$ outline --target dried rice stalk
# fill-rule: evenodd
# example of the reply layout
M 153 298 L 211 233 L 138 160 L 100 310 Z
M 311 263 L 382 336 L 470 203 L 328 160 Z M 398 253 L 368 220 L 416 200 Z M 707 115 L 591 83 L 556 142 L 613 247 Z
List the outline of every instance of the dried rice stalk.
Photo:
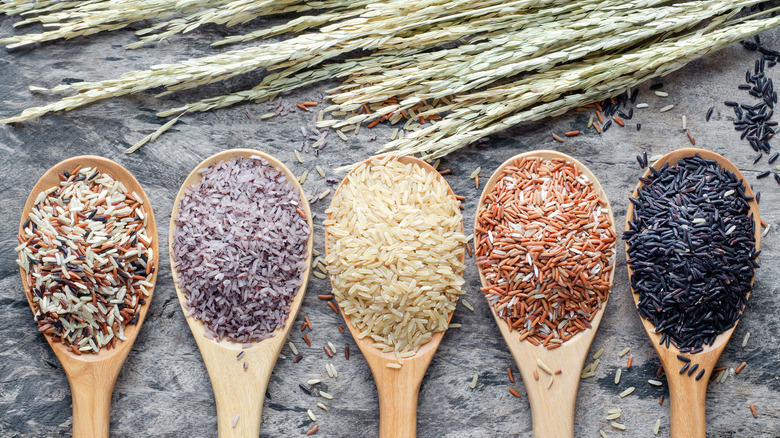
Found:
M 724 24 L 726 20 L 746 7 L 761 4 L 767 0 L 700 0 L 681 3 L 658 0 L 634 0 L 620 3 L 609 0 L 427 0 L 411 3 L 405 0 L 324 0 L 315 2 L 300 0 L 194 0 L 183 2 L 172 0 L 99 0 L 76 2 L 0 0 L 0 13 L 23 15 L 27 19 L 19 24 L 40 22 L 58 29 L 37 36 L 21 35 L 0 40 L 14 46 L 47 39 L 66 38 L 124 27 L 134 21 L 151 18 L 164 20 L 138 32 L 142 39 L 132 47 L 187 31 L 206 23 L 234 24 L 277 12 L 318 11 L 277 26 L 227 38 L 216 45 L 320 28 L 278 43 L 264 44 L 173 64 L 159 65 L 106 81 L 77 83 L 53 88 L 77 93 L 45 106 L 28 109 L 0 123 L 17 122 L 57 111 L 65 111 L 108 98 L 164 87 L 165 94 L 223 80 L 261 68 L 271 71 L 255 88 L 210 98 L 161 112 L 159 116 L 181 115 L 185 112 L 210 110 L 248 101 L 265 101 L 278 93 L 332 78 L 346 78 L 346 83 L 332 91 L 333 103 L 327 110 L 347 114 L 344 120 L 319 120 L 320 126 L 342 127 L 368 122 L 396 110 L 407 110 L 428 99 L 441 99 L 446 105 L 426 105 L 419 116 L 441 113 L 445 117 L 434 126 L 405 125 L 409 130 L 382 149 L 437 157 L 513 124 L 560 114 L 571 108 L 600 99 L 649 78 L 678 69 L 693 59 L 777 25 L 776 18 L 751 18 L 743 24 Z M 151 141 L 172 125 L 178 117 L 144 140 Z M 374 104 L 372 115 L 355 113 L 361 107 Z M 397 97 L 396 106 L 381 107 L 380 102 Z

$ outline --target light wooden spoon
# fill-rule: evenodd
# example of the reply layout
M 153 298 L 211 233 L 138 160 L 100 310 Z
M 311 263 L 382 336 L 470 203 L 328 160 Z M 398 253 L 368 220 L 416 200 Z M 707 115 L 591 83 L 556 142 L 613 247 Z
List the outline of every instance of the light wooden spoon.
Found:
M 50 335 L 45 336 L 67 375 L 72 393 L 73 419 L 73 436 L 79 438 L 109 437 L 110 405 L 111 397 L 118 374 L 134 342 L 143 323 L 155 288 L 151 287 L 145 303 L 140 306 L 137 324 L 129 324 L 125 326 L 124 334 L 127 340 L 118 342 L 114 348 L 110 350 L 103 348 L 97 354 L 85 353 L 79 356 L 68 350 L 62 343 L 53 342 Z M 111 175 L 118 181 L 122 182 L 130 193 L 135 192 L 141 197 L 147 216 L 147 234 L 152 240 L 154 271 L 151 282 L 155 285 L 157 274 L 159 247 L 156 224 L 151 204 L 141 186 L 129 171 L 113 161 L 97 156 L 76 156 L 63 161 L 50 168 L 38 181 L 31 191 L 23 210 L 19 233 L 23 233 L 23 225 L 29 215 L 40 192 L 59 185 L 60 181 L 58 174 L 72 171 L 78 166 L 91 167 Z M 25 273 L 20 267 L 21 277 L 28 303 L 35 314 L 31 291 Z
M 397 363 L 394 353 L 384 353 L 373 346 L 374 342 L 370 336 L 359 339 L 360 330 L 353 325 L 350 318 L 341 310 L 342 316 L 357 345 L 368 363 L 374 377 L 377 388 L 380 408 L 380 438 L 411 438 L 416 436 L 417 403 L 419 390 L 426 371 L 444 335 L 444 331 L 434 333 L 431 340 L 420 347 L 415 355 L 404 360 L 401 369 L 388 368 L 387 363 Z M 427 172 L 435 173 L 437 178 L 446 182 L 433 167 L 421 160 L 410 156 L 404 156 L 397 159 L 406 165 L 410 163 L 420 166 Z M 348 181 L 348 174 L 337 188 L 333 198 Z M 369 164 L 383 156 L 367 159 L 362 163 Z M 329 236 L 326 229 L 325 238 L 327 255 Z M 449 195 L 454 196 L 453 191 L 448 187 Z M 448 315 L 448 323 L 451 319 L 454 311 Z M 461 257 L 461 262 L 465 261 L 465 253 Z
M 313 246 L 313 228 L 311 210 L 302 188 L 293 174 L 285 165 L 268 154 L 252 149 L 230 149 L 214 155 L 204 160 L 191 172 L 182 185 L 176 197 L 172 211 L 169 234 L 169 252 L 172 272 L 178 298 L 184 315 L 188 313 L 185 307 L 186 295 L 178 286 L 178 273 L 173 256 L 173 245 L 180 202 L 187 187 L 197 184 L 201 179 L 200 170 L 218 162 L 239 157 L 262 157 L 272 166 L 282 171 L 300 194 L 301 208 L 305 214 L 311 231 L 307 245 L 307 266 L 302 275 L 302 284 L 291 303 L 285 326 L 276 329 L 273 336 L 246 348 L 240 344 L 224 339 L 218 342 L 205 337 L 205 325 L 190 315 L 186 319 L 201 353 L 211 381 L 216 403 L 219 437 L 255 437 L 259 435 L 262 409 L 267 386 L 278 356 L 295 321 L 299 309 L 303 300 L 309 276 Z M 243 362 L 248 362 L 248 370 L 243 369 Z M 237 414 L 238 418 L 235 428 L 232 423 Z M 240 360 L 236 358 L 240 352 L 244 353 Z
M 494 308 L 490 306 L 491 312 L 520 370 L 528 395 L 531 407 L 534 436 L 538 438 L 558 438 L 573 437 L 575 401 L 581 373 L 589 348 L 598 328 L 608 301 L 604 301 L 591 322 L 591 328 L 577 334 L 557 348 L 549 350 L 526 341 L 520 341 L 518 332 L 512 330 L 506 322 L 498 316 Z M 503 169 L 521 158 L 532 159 L 536 158 L 565 160 L 573 163 L 588 177 L 600 198 L 606 202 L 611 229 L 615 229 L 613 213 L 605 192 L 595 176 L 581 163 L 568 155 L 554 151 L 542 150 L 520 154 L 504 162 L 494 173 L 483 189 L 475 218 L 475 228 L 478 223 L 478 216 L 483 207 L 484 200 L 502 176 Z M 551 377 L 537 368 L 539 359 L 553 371 L 560 369 L 562 373 L 554 376 L 554 383 L 547 389 Z M 488 285 L 482 271 L 478 269 L 483 286 Z M 609 281 L 612 285 L 615 268 L 610 271 Z M 534 377 L 534 370 L 538 370 L 539 380 Z
M 717 336 L 712 345 L 705 345 L 703 351 L 695 354 L 681 354 L 691 360 L 691 366 L 698 364 L 700 370 L 704 368 L 705 372 L 700 380 L 678 372 L 686 364 L 676 357 L 680 352 L 673 344 L 668 348 L 659 344 L 662 334 L 653 332 L 655 326 L 649 320 L 639 317 L 665 369 L 670 392 L 671 414 L 671 438 L 702 438 L 706 436 L 705 408 L 706 391 L 710 376 L 719 358 L 735 329 L 738 322 L 730 329 Z M 716 161 L 725 169 L 734 173 L 738 179 L 742 180 L 746 188 L 745 192 L 746 196 L 754 196 L 752 189 L 737 167 L 721 155 L 706 150 L 695 148 L 685 148 L 666 154 L 651 166 L 657 170 L 667 163 L 673 165 L 680 160 L 698 153 L 702 158 Z M 755 222 L 755 248 L 760 249 L 761 227 L 758 206 L 755 199 L 749 202 L 750 210 Z M 629 222 L 633 215 L 633 203 L 629 202 L 626 217 L 626 230 L 629 230 Z M 644 183 L 640 182 L 631 196 L 636 197 Z M 632 294 L 638 306 L 639 295 L 634 293 L 632 287 Z M 634 271 L 628 267 L 629 279 Z M 645 172 L 644 177 L 649 177 L 650 169 Z M 628 243 L 626 243 L 626 258 L 628 259 Z

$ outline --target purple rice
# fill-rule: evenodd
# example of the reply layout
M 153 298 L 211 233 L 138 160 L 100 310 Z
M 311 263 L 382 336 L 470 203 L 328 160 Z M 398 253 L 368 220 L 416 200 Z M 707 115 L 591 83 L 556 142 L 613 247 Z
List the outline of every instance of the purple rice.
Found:
M 218 341 L 226 337 L 231 341 L 241 343 L 257 342 L 272 336 L 275 329 L 285 325 L 293 298 L 300 288 L 308 257 L 307 244 L 311 230 L 300 209 L 301 200 L 299 192 L 281 171 L 260 158 L 237 158 L 227 161 L 221 161 L 201 170 L 201 182 L 187 187 L 180 204 L 174 233 L 173 258 L 178 275 L 177 283 L 187 298 L 185 305 L 189 314 L 202 321 L 206 327 L 205 336 Z
M 752 290 L 751 282 L 758 264 L 755 260 L 759 253 L 755 250 L 754 221 L 747 202 L 753 199 L 745 195 L 745 185 L 731 172 L 724 169 L 714 160 L 707 160 L 697 155 L 683 159 L 673 166 L 666 164 L 659 170 L 651 168 L 635 198 L 629 198 L 634 205 L 633 215 L 624 236 L 629 247 L 627 264 L 633 269 L 631 285 L 635 293 L 639 294 L 638 313 L 654 324 L 656 332 L 661 334 L 661 344 L 674 345 L 683 353 L 701 352 L 704 344 L 711 344 L 718 334 L 733 327 L 745 306 L 747 294 Z
M 695 380 L 697 381 L 701 379 L 705 373 L 705 369 L 703 367 L 697 375 L 696 374 Z
M 688 376 L 690 376 L 698 369 L 699 365 L 700 364 L 694 364 L 688 371 Z

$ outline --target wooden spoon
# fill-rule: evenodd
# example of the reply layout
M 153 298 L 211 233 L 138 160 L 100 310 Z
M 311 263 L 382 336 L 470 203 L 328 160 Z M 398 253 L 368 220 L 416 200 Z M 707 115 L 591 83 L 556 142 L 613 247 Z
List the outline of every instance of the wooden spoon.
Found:
M 444 331 L 434 333 L 431 340 L 420 347 L 415 355 L 404 360 L 401 369 L 388 368 L 387 363 L 397 363 L 394 353 L 384 353 L 373 346 L 374 342 L 370 336 L 359 339 L 360 330 L 353 325 L 350 318 L 341 310 L 342 316 L 357 345 L 368 363 L 374 377 L 377 388 L 380 408 L 380 438 L 410 438 L 416 436 L 417 403 L 419 390 L 426 371 L 444 335 Z M 411 163 L 423 168 L 427 172 L 434 173 L 439 180 L 446 182 L 433 167 L 421 160 L 410 156 L 404 156 L 397 159 L 402 163 L 407 164 Z M 348 183 L 348 174 L 336 189 L 334 199 L 343 186 Z M 368 158 L 362 164 L 368 164 L 385 156 Z M 329 236 L 326 229 L 325 238 L 327 255 Z M 448 185 L 448 191 L 451 196 L 455 196 Z M 448 323 L 451 319 L 454 311 L 448 315 Z M 465 253 L 461 257 L 461 262 L 465 261 Z
M 518 332 L 512 331 L 508 324 L 497 314 L 494 308 L 490 306 L 491 312 L 520 370 L 528 395 L 531 407 L 534 436 L 538 438 L 556 438 L 573 437 L 575 403 L 581 372 L 588 351 L 603 316 L 608 301 L 604 301 L 590 324 L 591 328 L 577 334 L 557 348 L 551 350 L 525 341 L 520 341 Z M 536 158 L 565 160 L 575 164 L 590 181 L 601 199 L 606 202 L 611 228 L 614 232 L 614 217 L 606 194 L 595 176 L 580 162 L 566 154 L 547 150 L 541 150 L 520 154 L 507 160 L 495 171 L 483 190 L 475 218 L 475 228 L 478 223 L 478 216 L 483 207 L 485 198 L 502 177 L 503 169 L 521 158 L 532 159 Z M 547 389 L 551 376 L 537 368 L 539 360 L 554 371 L 560 369 L 562 373 L 554 376 L 554 383 Z M 483 287 L 488 284 L 481 269 L 478 268 Z M 612 285 L 615 269 L 611 269 L 609 280 Z M 533 377 L 536 369 L 540 379 Z
M 211 381 L 216 401 L 219 437 L 255 437 L 259 435 L 262 409 L 267 386 L 278 356 L 295 321 L 299 309 L 303 300 L 309 276 L 313 246 L 313 228 L 311 210 L 302 188 L 293 174 L 285 165 L 268 154 L 252 149 L 230 149 L 214 155 L 201 162 L 188 176 L 182 185 L 176 197 L 172 211 L 169 234 L 169 250 L 171 269 L 178 298 L 183 312 L 187 315 L 185 293 L 179 288 L 177 280 L 179 276 L 173 257 L 173 245 L 180 202 L 187 187 L 197 184 L 201 179 L 200 170 L 219 162 L 237 157 L 262 157 L 272 166 L 282 171 L 300 194 L 301 208 L 305 214 L 311 231 L 307 245 L 307 266 L 303 273 L 302 285 L 292 301 L 285 326 L 276 329 L 273 336 L 246 348 L 241 344 L 224 339 L 218 342 L 205 337 L 205 325 L 190 315 L 185 317 L 201 353 Z M 237 414 L 238 418 L 235 428 L 232 423 Z M 240 352 L 244 353 L 240 360 L 236 358 Z M 248 363 L 248 369 L 244 370 L 243 363 Z
M 691 366 L 698 364 L 700 370 L 704 368 L 705 372 L 700 380 L 678 372 L 685 364 L 676 357 L 680 352 L 673 344 L 668 348 L 659 344 L 662 334 L 653 332 L 655 326 L 649 320 L 639 317 L 665 369 L 670 392 L 671 414 L 671 438 L 702 438 L 706 436 L 705 410 L 706 390 L 710 376 L 719 358 L 737 325 L 717 336 L 712 345 L 705 345 L 703 351 L 695 354 L 681 354 L 691 360 Z M 752 189 L 737 167 L 721 155 L 706 150 L 695 148 L 685 148 L 666 154 L 651 166 L 657 170 L 665 164 L 673 165 L 684 158 L 699 154 L 702 158 L 717 161 L 723 168 L 732 172 L 745 184 L 747 196 L 754 196 Z M 755 199 L 749 202 L 750 210 L 755 222 L 755 247 L 760 249 L 761 227 L 758 206 Z M 629 202 L 626 217 L 626 230 L 629 230 L 629 221 L 633 216 L 633 203 Z M 634 199 L 643 185 L 640 181 L 632 195 Z M 634 293 L 632 287 L 632 294 L 637 305 L 639 301 L 639 295 Z M 634 271 L 628 267 L 629 279 Z M 645 172 L 644 177 L 649 177 L 650 169 Z M 626 243 L 626 258 L 628 259 L 628 243 Z
M 118 342 L 114 348 L 110 350 L 103 348 L 97 354 L 85 353 L 79 356 L 71 352 L 61 343 L 52 341 L 51 336 L 46 334 L 46 339 L 60 362 L 68 378 L 72 394 L 73 416 L 73 436 L 89 438 L 109 436 L 110 405 L 112 392 L 119 372 L 132 346 L 143 323 L 155 288 L 151 287 L 145 304 L 140 306 L 137 324 L 129 324 L 125 326 L 124 334 L 127 340 Z M 18 233 L 23 233 L 23 226 L 31 211 L 39 193 L 60 184 L 59 174 L 66 171 L 71 172 L 78 166 L 91 167 L 111 175 L 118 181 L 122 182 L 130 193 L 135 192 L 142 198 L 147 216 L 147 235 L 152 239 L 153 259 L 154 266 L 158 268 L 159 245 L 156 224 L 151 204 L 141 186 L 129 171 L 113 161 L 97 156 L 76 156 L 63 161 L 52 167 L 41 177 L 33 188 L 25 204 Z M 31 291 L 24 271 L 20 268 L 23 285 L 28 303 L 35 314 Z M 154 286 L 157 276 L 156 268 L 150 281 Z

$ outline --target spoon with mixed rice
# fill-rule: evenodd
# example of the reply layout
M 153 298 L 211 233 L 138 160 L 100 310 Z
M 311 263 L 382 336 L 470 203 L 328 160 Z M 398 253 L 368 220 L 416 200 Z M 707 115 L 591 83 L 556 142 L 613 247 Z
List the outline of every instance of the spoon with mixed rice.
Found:
M 156 281 L 159 251 L 156 224 L 150 203 L 138 181 L 119 164 L 98 156 L 78 156 L 63 161 L 50 168 L 37 182 L 25 204 L 19 229 L 18 263 L 26 296 L 38 326 L 60 362 L 69 380 L 72 396 L 74 437 L 108 437 L 111 394 L 119 372 L 130 351 L 147 313 Z

